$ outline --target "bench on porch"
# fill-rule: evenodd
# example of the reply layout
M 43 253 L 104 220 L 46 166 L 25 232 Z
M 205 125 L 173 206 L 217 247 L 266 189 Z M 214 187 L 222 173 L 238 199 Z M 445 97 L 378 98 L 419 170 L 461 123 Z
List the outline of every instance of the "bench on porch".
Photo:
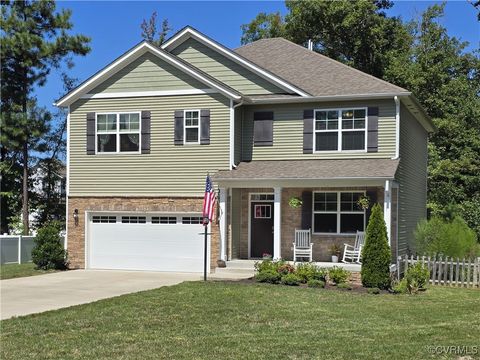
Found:
M 312 262 L 313 247 L 313 243 L 311 241 L 311 229 L 305 230 L 301 230 L 295 229 L 295 239 L 293 245 L 293 261 L 296 262 L 298 256 L 303 258 L 308 257 L 310 262 Z

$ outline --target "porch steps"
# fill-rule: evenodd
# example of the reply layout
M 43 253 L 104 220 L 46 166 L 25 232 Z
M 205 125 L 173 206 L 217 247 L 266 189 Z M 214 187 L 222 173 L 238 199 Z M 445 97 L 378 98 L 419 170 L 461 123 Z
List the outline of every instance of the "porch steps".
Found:
M 254 260 L 234 260 L 226 262 L 226 268 L 216 268 L 214 273 L 210 275 L 210 279 L 223 280 L 235 280 L 246 279 L 254 276 Z

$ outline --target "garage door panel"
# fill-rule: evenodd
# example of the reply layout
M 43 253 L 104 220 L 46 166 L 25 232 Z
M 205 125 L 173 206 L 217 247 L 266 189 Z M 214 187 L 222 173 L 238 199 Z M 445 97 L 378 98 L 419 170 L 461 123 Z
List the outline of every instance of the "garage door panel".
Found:
M 90 223 L 90 258 L 89 267 L 99 269 L 151 270 L 156 271 L 170 271 L 199 272 L 203 271 L 203 238 L 200 234 L 203 230 L 203 226 L 198 224 L 194 225 L 176 224 L 133 224 L 116 222 L 118 223 Z

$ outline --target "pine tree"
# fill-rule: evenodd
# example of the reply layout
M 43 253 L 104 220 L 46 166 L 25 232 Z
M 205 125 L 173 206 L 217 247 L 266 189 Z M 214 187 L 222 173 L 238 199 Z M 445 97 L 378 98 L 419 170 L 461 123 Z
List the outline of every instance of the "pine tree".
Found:
M 361 276 L 362 284 L 366 287 L 376 287 L 384 290 L 390 286 L 390 274 L 391 252 L 388 242 L 387 231 L 381 208 L 379 204 L 375 204 L 372 209 L 366 232 L 365 246 L 362 251 L 362 261 Z

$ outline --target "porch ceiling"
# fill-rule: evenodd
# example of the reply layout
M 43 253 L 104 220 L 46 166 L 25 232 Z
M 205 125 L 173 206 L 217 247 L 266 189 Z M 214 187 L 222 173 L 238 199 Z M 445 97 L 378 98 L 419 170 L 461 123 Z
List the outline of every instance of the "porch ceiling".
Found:
M 393 180 L 400 160 L 386 159 L 341 159 L 339 160 L 283 160 L 261 161 L 242 162 L 233 170 L 222 170 L 217 172 L 213 178 L 219 182 L 234 182 L 239 181 L 243 182 L 254 181 L 283 181 L 290 180 L 316 181 L 320 180 L 325 181 L 355 181 L 362 180 L 368 182 L 382 180 Z

